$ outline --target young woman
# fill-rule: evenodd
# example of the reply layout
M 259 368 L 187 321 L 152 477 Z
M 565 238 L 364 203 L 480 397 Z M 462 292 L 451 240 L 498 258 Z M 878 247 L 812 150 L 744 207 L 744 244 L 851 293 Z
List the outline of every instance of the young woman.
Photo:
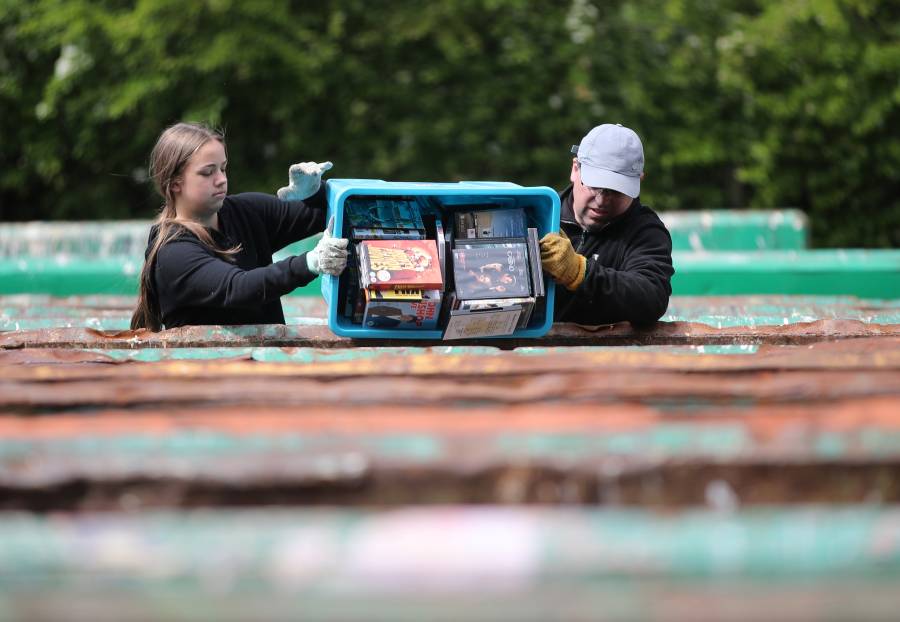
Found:
M 164 130 L 151 153 L 149 174 L 165 202 L 150 235 L 141 276 L 138 304 L 131 321 L 131 329 L 147 328 L 153 331 L 185 325 L 223 325 L 285 323 L 280 297 L 314 279 L 321 272 L 339 275 L 347 263 L 346 239 L 333 238 L 327 231 L 313 251 L 272 263 L 272 254 L 287 245 L 324 230 L 326 204 L 320 176 L 331 164 L 306 163 L 290 167 L 291 186 L 279 190 L 279 197 L 260 193 L 227 195 L 225 137 L 201 124 L 179 123 Z

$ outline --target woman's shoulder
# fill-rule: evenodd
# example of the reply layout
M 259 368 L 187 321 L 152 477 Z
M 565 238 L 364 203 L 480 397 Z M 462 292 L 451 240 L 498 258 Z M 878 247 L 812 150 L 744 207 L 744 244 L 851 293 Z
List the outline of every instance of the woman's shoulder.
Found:
M 278 203 L 279 199 L 276 196 L 259 192 L 246 192 L 226 196 L 222 209 L 229 209 L 238 211 L 242 211 L 248 209 L 257 209 L 262 206 L 269 206 Z
M 175 224 L 165 233 L 166 238 L 158 250 L 158 258 L 168 260 L 180 261 L 184 256 L 201 252 L 205 254 L 214 254 L 208 246 L 201 241 L 197 234 L 186 227 Z M 159 234 L 159 226 L 155 224 L 150 236 L 150 246 L 154 243 Z
M 171 243 L 180 242 L 199 242 L 197 236 L 187 228 L 175 225 L 169 225 L 166 229 L 166 238 L 160 250 Z M 148 254 L 155 244 L 159 236 L 162 226 L 157 222 L 152 225 L 149 232 L 147 246 L 145 254 Z

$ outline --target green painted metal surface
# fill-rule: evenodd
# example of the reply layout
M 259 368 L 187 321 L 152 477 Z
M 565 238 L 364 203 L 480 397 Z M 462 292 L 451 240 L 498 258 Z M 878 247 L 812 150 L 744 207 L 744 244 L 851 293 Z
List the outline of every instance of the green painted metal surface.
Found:
M 877 250 L 839 249 L 835 250 L 715 252 L 699 252 L 679 251 L 672 254 L 676 272 L 673 278 L 673 294 L 680 295 L 797 294 L 816 295 L 849 295 L 873 299 L 900 299 L 900 250 Z M 60 296 L 83 294 L 135 294 L 141 262 L 132 258 L 104 258 L 62 257 L 28 258 L 0 259 L 0 294 L 35 293 L 49 293 Z M 293 296 L 320 296 L 319 279 L 293 292 Z
M 808 240 L 808 219 L 802 211 L 793 209 L 776 210 L 703 210 L 663 213 L 659 215 L 671 233 L 674 250 L 707 251 L 787 250 L 800 250 L 806 248 Z
M 17 259 L 25 257 L 98 258 L 112 258 L 129 257 L 143 259 L 152 222 L 140 220 L 123 220 L 119 221 L 72 221 L 50 222 L 0 223 L 0 259 Z M 294 243 L 278 252 L 275 256 L 281 258 L 311 249 L 319 236 Z
M 862 298 L 883 299 L 900 298 L 900 250 L 832 249 L 826 250 L 745 252 L 673 252 L 673 261 L 676 271 L 672 281 L 673 293 L 678 295 L 800 294 L 813 295 L 854 295 Z
M 50 257 L 25 257 L 13 259 L 0 259 L 0 294 L 47 293 L 59 296 L 96 294 L 117 295 L 137 295 L 139 274 L 142 267 L 142 260 L 131 256 L 96 258 L 54 256 Z M 292 295 L 307 296 L 320 296 L 320 281 L 316 279 L 311 283 L 294 291 Z
M 0 294 L 35 293 L 49 293 L 60 296 L 84 294 L 136 294 L 141 261 L 133 256 L 100 258 L 56 255 L 47 257 L 25 257 L 0 259 Z
M 203 581 L 227 570 L 237 582 L 286 582 L 296 589 L 336 589 L 342 579 L 350 589 L 402 588 L 402 583 L 420 574 L 435 579 L 463 581 L 457 588 L 478 590 L 480 581 L 515 577 L 523 581 L 522 586 L 548 580 L 599 581 L 617 577 L 691 579 L 719 577 L 773 579 L 843 577 L 900 578 L 900 512 L 894 507 L 773 508 L 726 512 L 690 510 L 667 516 L 641 510 L 567 509 L 510 509 L 490 507 L 401 509 L 383 511 L 345 510 L 286 510 L 167 512 L 132 515 L 37 516 L 0 514 L 0 590 L 46 581 L 50 585 L 88 572 L 92 579 L 137 587 L 146 581 L 165 584 L 186 582 L 200 588 Z M 429 589 L 451 588 L 434 582 Z M 481 587 L 490 590 L 501 586 L 488 584 Z
M 900 603 L 896 585 L 900 575 L 900 519 L 896 507 L 770 509 L 719 513 L 700 509 L 667 516 L 646 511 L 485 507 L 481 508 L 405 508 L 383 511 L 337 510 L 249 510 L 46 516 L 7 513 L 0 521 L 0 619 L 57 620 L 179 620 L 229 622 L 235 620 L 549 620 L 894 620 Z

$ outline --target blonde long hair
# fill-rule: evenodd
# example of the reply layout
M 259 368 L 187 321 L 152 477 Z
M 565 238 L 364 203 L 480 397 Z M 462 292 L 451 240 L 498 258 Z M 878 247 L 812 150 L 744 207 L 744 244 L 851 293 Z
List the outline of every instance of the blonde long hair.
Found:
M 194 153 L 210 140 L 216 140 L 225 145 L 223 134 L 202 124 L 181 122 L 169 127 L 162 132 L 150 155 L 149 174 L 155 188 L 165 201 L 155 222 L 157 233 L 155 240 L 145 260 L 140 276 L 138 304 L 131 318 L 131 329 L 146 328 L 154 332 L 162 329 L 161 307 L 153 285 L 153 276 L 155 261 L 161 247 L 187 230 L 197 237 L 202 244 L 224 259 L 232 262 L 235 254 L 241 250 L 240 245 L 229 249 L 222 249 L 217 246 L 206 228 L 195 221 L 176 220 L 174 184 L 179 181 L 187 163 Z

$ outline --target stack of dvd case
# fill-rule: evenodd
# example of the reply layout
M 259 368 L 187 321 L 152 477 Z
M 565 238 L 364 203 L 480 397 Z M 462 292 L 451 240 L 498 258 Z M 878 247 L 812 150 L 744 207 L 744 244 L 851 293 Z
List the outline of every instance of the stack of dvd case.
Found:
M 545 292 L 537 228 L 529 227 L 525 210 L 489 204 L 443 206 L 424 197 L 355 196 L 345 202 L 345 234 L 351 241 L 348 269 L 341 278 L 342 313 L 357 324 L 374 329 L 443 330 L 443 339 L 506 335 L 528 326 L 535 314 L 544 315 Z

